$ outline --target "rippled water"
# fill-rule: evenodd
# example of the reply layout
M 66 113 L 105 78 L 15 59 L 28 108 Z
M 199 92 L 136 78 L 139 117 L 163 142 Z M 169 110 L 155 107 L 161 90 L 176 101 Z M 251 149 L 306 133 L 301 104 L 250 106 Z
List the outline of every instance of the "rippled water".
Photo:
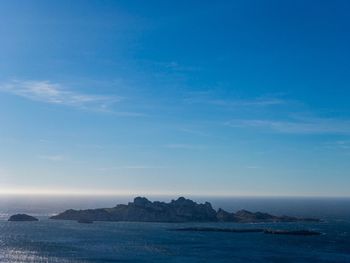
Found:
M 172 224 L 150 223 L 98 222 L 91 224 L 81 224 L 69 221 L 55 221 L 47 219 L 48 210 L 40 216 L 40 222 L 7 222 L 7 213 L 3 207 L 1 212 L 3 217 L 0 221 L 0 262 L 126 262 L 260 262 L 350 262 L 350 220 L 340 217 L 327 218 L 323 223 L 254 224 Z M 212 225 L 226 227 L 246 228 L 307 229 L 319 231 L 324 234 L 320 236 L 291 236 L 269 235 L 258 233 L 229 233 L 181 232 L 169 231 L 170 228 L 190 226 L 210 226 Z

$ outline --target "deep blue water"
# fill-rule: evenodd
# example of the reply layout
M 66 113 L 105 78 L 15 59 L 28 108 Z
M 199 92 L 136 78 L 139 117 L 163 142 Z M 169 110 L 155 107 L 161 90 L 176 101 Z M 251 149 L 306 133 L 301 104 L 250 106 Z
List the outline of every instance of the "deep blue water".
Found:
M 259 210 L 279 214 L 284 214 L 304 216 L 315 216 L 323 218 L 325 222 L 317 223 L 248 224 L 173 224 L 151 223 L 99 222 L 87 225 L 68 221 L 54 221 L 46 219 L 49 215 L 59 212 L 67 208 L 79 208 L 112 206 L 119 202 L 124 203 L 128 201 L 130 197 L 108 198 L 25 198 L 3 197 L 0 202 L 0 262 L 139 262 L 226 262 L 350 262 L 350 199 L 300 199 L 236 198 L 232 199 L 197 198 L 197 200 L 210 200 L 217 209 L 219 206 L 232 211 L 243 208 L 255 211 Z M 210 225 L 239 228 L 307 229 L 319 231 L 324 235 L 303 237 L 299 236 L 290 236 L 268 235 L 260 233 L 227 233 L 181 232 L 169 231 L 170 228 L 190 226 L 210 226 Z M 6 220 L 11 213 L 25 212 L 37 215 L 41 220 L 37 222 L 7 222 Z

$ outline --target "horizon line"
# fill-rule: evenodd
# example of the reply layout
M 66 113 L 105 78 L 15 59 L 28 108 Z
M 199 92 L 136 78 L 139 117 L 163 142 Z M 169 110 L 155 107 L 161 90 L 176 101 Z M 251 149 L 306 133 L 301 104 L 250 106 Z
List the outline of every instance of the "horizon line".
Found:
M 155 192 L 133 191 L 94 191 L 68 190 L 44 190 L 10 189 L 12 190 L 4 189 L 0 189 L 0 196 L 21 196 L 25 195 L 36 196 L 57 196 L 76 197 L 107 197 L 128 196 L 161 197 L 182 197 L 200 197 L 223 198 L 350 198 L 350 195 L 320 195 L 312 194 L 308 195 L 304 194 L 297 195 L 275 194 L 246 194 L 242 193 L 236 194 L 222 193 L 224 194 L 213 193 L 189 193 L 184 192 L 180 193 L 176 192 Z

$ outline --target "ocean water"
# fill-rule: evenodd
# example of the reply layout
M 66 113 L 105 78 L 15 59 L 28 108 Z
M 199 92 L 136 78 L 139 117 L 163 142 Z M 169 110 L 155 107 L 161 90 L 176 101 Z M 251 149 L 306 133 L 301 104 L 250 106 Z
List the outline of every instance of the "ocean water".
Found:
M 130 201 L 130 197 L 106 197 L 102 198 L 54 197 L 1 197 L 0 202 L 0 262 L 142 262 L 199 262 L 203 263 L 210 262 L 341 262 L 350 262 L 350 199 L 306 199 L 268 198 L 191 198 L 197 201 L 210 200 L 215 208 L 221 207 L 231 211 L 243 208 L 254 211 L 263 211 L 280 215 L 284 214 L 302 216 L 314 216 L 325 220 L 319 223 L 284 223 L 262 224 L 206 223 L 166 224 L 162 223 L 95 222 L 91 224 L 82 224 L 72 221 L 57 221 L 47 219 L 51 215 L 69 208 L 84 208 L 111 207 L 118 203 L 124 203 Z M 207 226 L 241 228 L 306 229 L 322 232 L 321 236 L 295 236 L 269 235 L 261 233 L 226 233 L 204 232 L 176 232 L 169 229 L 191 226 Z M 40 218 L 40 222 L 7 222 L 9 215 L 22 212 L 31 214 Z M 170 200 L 166 197 L 154 197 L 150 200 Z

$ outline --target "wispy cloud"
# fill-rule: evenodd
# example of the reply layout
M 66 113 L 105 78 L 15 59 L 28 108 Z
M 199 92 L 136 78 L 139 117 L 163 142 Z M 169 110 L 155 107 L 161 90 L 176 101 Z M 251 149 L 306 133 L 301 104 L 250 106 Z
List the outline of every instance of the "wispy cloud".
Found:
M 288 121 L 270 120 L 259 119 L 239 120 L 232 120 L 225 123 L 227 126 L 239 128 L 248 128 L 259 129 L 273 132 L 295 134 L 350 134 L 350 120 L 335 119 L 329 118 L 301 118 Z
M 199 95 L 200 96 L 190 96 L 185 98 L 183 102 L 190 104 L 207 104 L 216 106 L 229 107 L 264 107 L 278 105 L 286 104 L 288 102 L 285 100 L 280 98 L 268 97 L 263 97 L 251 99 L 217 99 Z
M 172 61 L 168 62 L 161 62 L 155 63 L 166 68 L 173 71 L 180 72 L 184 72 L 199 71 L 199 69 L 198 67 L 188 66 L 182 65 L 176 61 Z
M 336 144 L 339 148 L 346 150 L 350 150 L 350 141 L 337 141 Z
M 83 109 L 90 109 L 102 111 L 108 111 L 110 106 L 113 104 L 121 101 L 123 97 L 113 96 L 107 96 L 95 95 L 87 94 L 71 90 L 59 84 L 48 81 L 23 81 L 15 80 L 9 82 L 0 84 L 0 91 L 8 93 L 22 97 L 30 100 L 53 104 L 64 105 L 75 107 Z
M 56 162 L 62 161 L 64 160 L 64 156 L 62 155 L 40 155 L 38 156 L 40 159 Z
M 209 134 L 198 129 L 199 130 L 188 128 L 179 128 L 178 131 L 185 133 L 186 133 L 198 136 L 202 136 L 206 137 L 210 136 Z
M 350 149 L 350 141 L 346 140 L 338 140 L 340 141 L 327 142 L 323 144 L 323 148 L 330 149 L 340 149 L 345 151 L 349 151 Z
M 172 149 L 180 149 L 195 150 L 199 150 L 207 148 L 201 145 L 185 144 L 169 144 L 164 146 L 167 148 Z
M 122 170 L 141 170 L 158 169 L 164 169 L 168 167 L 164 166 L 158 166 L 140 165 L 131 165 L 129 166 L 121 166 L 107 167 L 103 167 L 96 169 L 99 171 L 105 171 Z

